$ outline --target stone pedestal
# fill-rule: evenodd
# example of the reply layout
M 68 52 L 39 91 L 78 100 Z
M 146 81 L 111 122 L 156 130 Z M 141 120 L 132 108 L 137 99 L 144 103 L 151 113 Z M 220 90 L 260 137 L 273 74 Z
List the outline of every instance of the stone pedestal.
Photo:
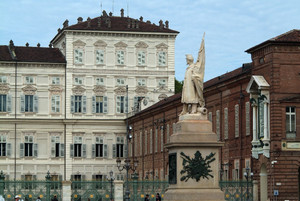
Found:
M 170 142 L 164 146 L 169 150 L 169 182 L 170 184 L 164 196 L 164 201 L 197 201 L 201 200 L 210 201 L 219 201 L 224 200 L 224 194 L 219 187 L 219 147 L 223 146 L 224 143 L 217 141 L 217 135 L 212 132 L 212 126 L 211 122 L 207 120 L 207 116 L 202 114 L 189 114 L 181 116 L 176 124 L 175 133 L 170 138 Z M 180 173 L 183 168 L 183 159 L 181 156 L 181 152 L 193 159 L 195 158 L 195 154 L 198 150 L 204 159 L 212 153 L 216 155 L 214 155 L 215 160 L 209 164 L 211 172 L 208 172 L 214 177 L 207 176 L 209 179 L 201 177 L 197 183 L 196 179 L 190 178 L 186 181 L 181 181 L 182 176 L 188 175 Z

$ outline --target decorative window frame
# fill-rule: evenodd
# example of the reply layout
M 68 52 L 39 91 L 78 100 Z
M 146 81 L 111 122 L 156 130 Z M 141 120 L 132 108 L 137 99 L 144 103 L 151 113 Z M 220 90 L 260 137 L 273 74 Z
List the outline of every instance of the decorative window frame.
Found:
M 103 42 L 105 41 L 99 40 L 94 43 L 95 50 L 94 54 L 95 56 L 95 60 L 94 58 L 95 65 L 100 66 L 102 66 L 106 64 L 106 51 L 107 43 Z M 103 63 L 97 63 L 97 52 L 99 51 L 103 51 Z
M 148 45 L 144 42 L 141 41 L 139 42 L 135 45 L 136 49 L 136 63 L 138 67 L 143 67 L 147 66 L 147 51 Z M 139 53 L 142 52 L 144 53 L 145 61 L 145 63 L 143 64 L 139 64 Z
M 4 84 L 8 84 L 9 82 L 8 78 L 9 80 L 9 76 L 5 75 L 1 74 L 3 75 L 0 75 L 0 85 Z
M 80 66 L 84 64 L 85 62 L 85 49 L 86 43 L 84 43 L 84 42 L 80 40 L 75 40 L 77 41 L 73 42 L 73 64 L 77 66 Z M 75 50 L 81 50 L 82 52 L 82 62 L 78 63 L 75 62 Z
M 127 62 L 127 58 L 126 60 L 127 54 L 127 47 L 128 45 L 121 41 L 119 42 L 114 45 L 115 47 L 115 62 L 116 66 L 125 66 Z M 124 63 L 122 64 L 118 63 L 118 53 L 121 51 L 125 52 L 124 53 Z
M 156 46 L 156 58 L 157 56 L 156 62 L 158 67 L 167 67 L 168 65 L 168 45 L 164 44 L 166 43 L 161 43 L 157 45 Z M 163 65 L 161 65 L 159 61 L 159 57 L 162 52 L 166 53 L 165 54 L 165 64 Z

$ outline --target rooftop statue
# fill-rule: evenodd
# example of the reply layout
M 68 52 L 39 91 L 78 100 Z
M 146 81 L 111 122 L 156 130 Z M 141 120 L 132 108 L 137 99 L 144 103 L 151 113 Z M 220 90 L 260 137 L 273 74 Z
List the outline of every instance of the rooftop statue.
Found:
M 182 97 L 181 101 L 183 104 L 183 109 L 180 115 L 191 114 L 195 114 L 200 113 L 204 114 L 206 113 L 204 97 L 203 96 L 203 85 L 205 65 L 205 49 L 204 40 L 205 34 L 204 32 L 199 52 L 198 53 L 198 57 L 196 63 L 194 63 L 194 60 L 192 55 L 188 54 L 186 56 L 187 65 L 189 65 L 186 70 L 184 81 L 184 83 L 182 93 Z

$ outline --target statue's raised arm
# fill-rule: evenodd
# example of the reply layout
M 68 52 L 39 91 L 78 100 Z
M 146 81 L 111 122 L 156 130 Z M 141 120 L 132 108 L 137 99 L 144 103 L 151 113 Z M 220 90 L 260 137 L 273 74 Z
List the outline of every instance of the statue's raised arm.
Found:
M 202 40 L 196 63 L 194 63 L 194 60 L 192 55 L 186 55 L 187 64 L 189 65 L 186 70 L 184 81 L 184 83 L 182 93 L 182 98 L 181 102 L 183 103 L 183 110 L 181 114 L 180 115 L 191 113 L 191 114 L 202 113 L 201 111 L 206 111 L 204 107 L 205 107 L 205 102 L 203 96 L 203 82 L 204 78 L 205 62 L 205 51 L 204 38 L 205 34 L 204 33 Z

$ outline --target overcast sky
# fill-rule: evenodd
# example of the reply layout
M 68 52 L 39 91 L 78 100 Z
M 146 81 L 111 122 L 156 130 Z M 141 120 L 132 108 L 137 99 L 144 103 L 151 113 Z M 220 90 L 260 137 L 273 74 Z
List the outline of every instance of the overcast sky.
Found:
M 196 57 L 200 45 L 203 32 L 206 32 L 205 42 L 206 48 L 206 58 L 205 81 L 225 73 L 233 70 L 239 67 L 244 63 L 251 62 L 251 56 L 243 51 L 269 39 L 293 29 L 298 29 L 300 26 L 300 0 L 187 0 L 76 0 L 0 0 L 0 15 L 1 19 L 0 34 L 0 45 L 8 45 L 11 38 L 17 46 L 24 46 L 26 42 L 33 46 L 39 43 L 43 46 L 47 46 L 51 40 L 56 34 L 58 28 L 62 28 L 62 24 L 67 18 L 69 21 L 69 25 L 76 24 L 79 16 L 85 20 L 89 17 L 93 18 L 101 15 L 101 2 L 104 10 L 108 13 L 112 11 L 115 16 L 120 16 L 120 9 L 125 8 L 125 14 L 137 19 L 142 15 L 145 21 L 149 20 L 157 25 L 160 19 L 164 21 L 168 20 L 170 28 L 180 32 L 176 39 L 175 58 L 175 63 L 176 79 L 183 80 L 186 67 L 185 54 L 192 54 Z

